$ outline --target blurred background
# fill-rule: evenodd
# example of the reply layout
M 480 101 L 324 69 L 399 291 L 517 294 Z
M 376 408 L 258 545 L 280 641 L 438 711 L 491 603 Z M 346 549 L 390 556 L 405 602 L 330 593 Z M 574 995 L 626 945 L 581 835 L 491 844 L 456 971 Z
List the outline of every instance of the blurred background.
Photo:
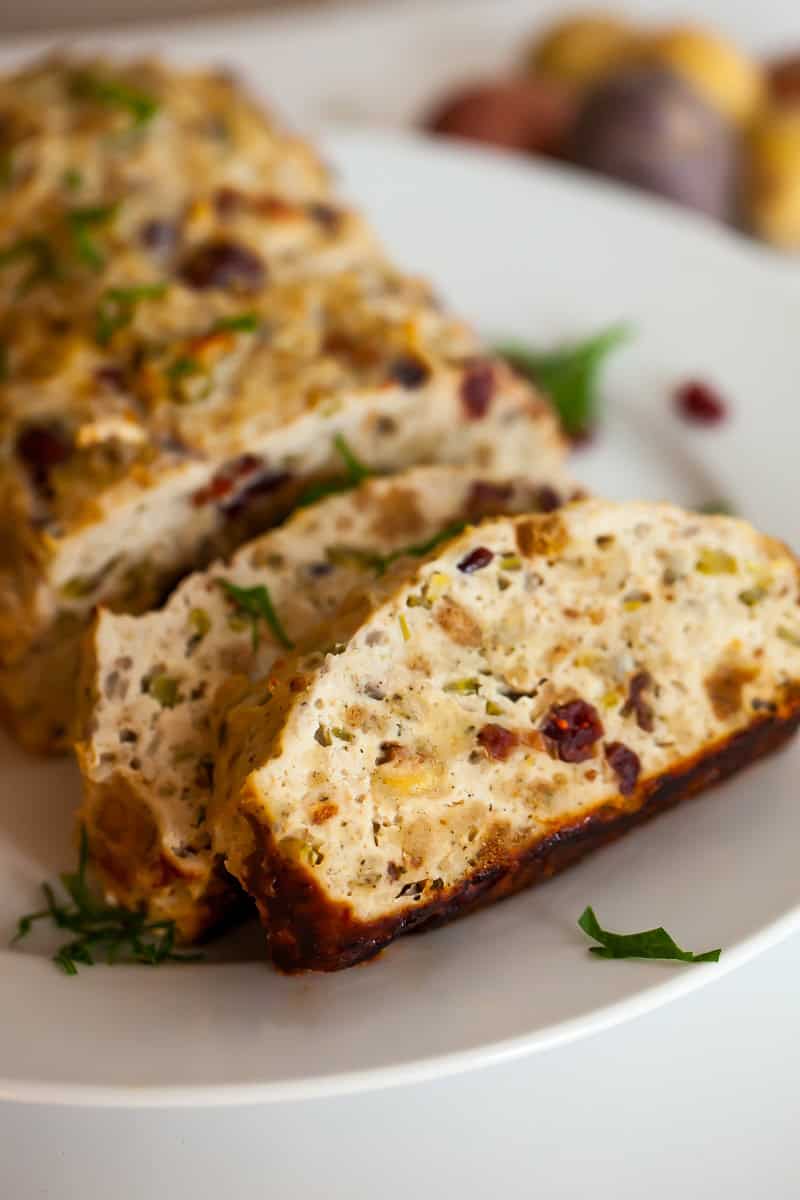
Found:
M 49 46 L 69 44 L 128 52 L 152 51 L 174 59 L 244 67 L 267 99 L 298 125 L 308 128 L 331 122 L 412 124 L 441 136 L 488 143 L 522 155 L 561 161 L 650 191 L 703 214 L 783 252 L 800 249 L 800 0 L 628 0 L 611 9 L 547 0 L 246 0 L 7 0 L 0 11 L 0 64 Z

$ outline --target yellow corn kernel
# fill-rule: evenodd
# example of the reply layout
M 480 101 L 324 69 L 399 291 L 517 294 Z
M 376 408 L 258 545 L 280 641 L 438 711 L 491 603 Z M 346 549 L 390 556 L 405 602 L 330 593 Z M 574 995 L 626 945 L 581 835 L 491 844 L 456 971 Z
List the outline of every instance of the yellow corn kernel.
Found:
M 725 574 L 735 574 L 738 568 L 736 559 L 724 550 L 706 547 L 702 547 L 699 551 L 695 569 L 701 573 L 710 575 Z
M 432 573 L 425 586 L 425 599 L 429 605 L 434 604 L 446 591 L 451 581 L 449 575 L 443 572 L 438 571 Z
M 622 696 L 620 692 L 614 689 L 611 689 L 604 694 L 601 701 L 603 708 L 608 709 L 616 707 L 622 700 Z
M 401 770 L 393 769 L 389 766 L 378 769 L 375 773 L 378 782 L 388 791 L 395 795 L 404 796 L 417 796 L 437 793 L 441 784 L 441 771 L 433 763 L 416 765 L 412 768 Z

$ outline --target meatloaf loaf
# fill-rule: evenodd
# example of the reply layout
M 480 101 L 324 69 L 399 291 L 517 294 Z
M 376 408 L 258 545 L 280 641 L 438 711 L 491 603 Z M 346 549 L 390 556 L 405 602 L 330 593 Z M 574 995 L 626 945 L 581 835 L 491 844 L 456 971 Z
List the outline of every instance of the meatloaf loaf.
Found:
M 212 701 L 220 685 L 231 677 L 258 678 L 294 643 L 334 614 L 348 590 L 376 577 L 400 557 L 417 558 L 441 535 L 491 512 L 554 508 L 574 491 L 568 482 L 488 478 L 473 469 L 433 466 L 365 481 L 355 489 L 300 509 L 286 524 L 243 546 L 232 559 L 186 578 L 163 609 L 137 617 L 100 610 L 88 634 L 83 681 L 83 739 L 77 747 L 86 796 L 78 818 L 87 832 L 91 860 L 109 900 L 130 908 L 145 909 L 151 918 L 173 920 L 182 941 L 191 941 L 225 920 L 238 907 L 242 893 L 213 852 L 206 818 L 213 778 Z
M 563 447 L 548 405 L 506 369 L 488 359 L 472 332 L 441 311 L 424 284 L 400 274 L 385 261 L 363 221 L 332 198 L 325 173 L 311 149 L 273 127 L 231 83 L 216 76 L 177 74 L 147 63 L 121 68 L 102 62 L 53 60 L 0 83 L 0 139 L 8 172 L 0 253 L 0 513 L 0 706 L 14 734 L 32 749 L 62 748 L 69 740 L 79 640 L 96 603 L 135 613 L 153 606 L 180 577 L 283 516 L 309 481 L 341 473 L 340 434 L 356 457 L 375 471 L 394 471 L 419 462 L 475 463 L 483 470 L 512 474 L 557 464 Z
M 671 506 L 586 500 L 546 516 L 491 519 L 440 547 L 409 572 L 407 564 L 353 598 L 322 639 L 279 664 L 221 717 L 211 824 L 216 846 L 260 910 L 273 960 L 284 969 L 338 969 L 373 954 L 399 934 L 458 914 L 537 881 L 665 805 L 696 792 L 770 750 L 790 735 L 800 719 L 800 571 L 788 550 L 737 519 L 698 516 Z

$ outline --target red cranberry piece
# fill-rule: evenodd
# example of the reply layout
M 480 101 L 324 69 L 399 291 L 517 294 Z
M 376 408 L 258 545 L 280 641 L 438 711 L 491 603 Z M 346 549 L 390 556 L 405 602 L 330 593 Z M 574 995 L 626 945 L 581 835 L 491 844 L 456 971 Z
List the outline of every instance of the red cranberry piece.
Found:
M 423 385 L 429 377 L 430 371 L 426 363 L 412 355 L 402 355 L 395 358 L 389 366 L 389 378 L 406 389 L 413 390 Z
M 492 551 L 485 547 L 478 547 L 464 557 L 458 564 L 458 569 L 464 573 L 470 574 L 482 569 L 489 565 L 493 559 L 494 555 Z
M 649 672 L 642 671 L 635 674 L 630 681 L 627 699 L 621 711 L 623 718 L 634 714 L 639 728 L 646 732 L 651 732 L 653 728 L 653 710 L 642 694 L 651 686 L 653 681 Z
M 720 423 L 727 416 L 728 408 L 726 403 L 714 388 L 700 380 L 690 380 L 679 386 L 675 393 L 675 403 L 679 413 L 683 418 L 694 423 L 710 425 Z
M 557 491 L 549 485 L 544 485 L 536 489 L 535 499 L 538 511 L 545 513 L 551 512 L 561 507 L 562 501 Z
M 54 426 L 43 426 L 32 425 L 22 431 L 16 440 L 16 453 L 23 462 L 34 485 L 43 492 L 49 492 L 49 474 L 53 468 L 69 459 L 73 451 L 72 445 L 62 430 Z
M 330 232 L 335 232 L 341 223 L 342 213 L 332 205 L 320 202 L 315 202 L 310 205 L 308 211 L 313 220 L 324 230 Z
M 98 383 L 115 391 L 122 392 L 126 391 L 126 379 L 124 369 L 117 365 L 110 364 L 97 368 L 94 374 Z
M 246 292 L 257 291 L 264 283 L 266 276 L 265 264 L 255 252 L 235 242 L 222 239 L 215 239 L 200 245 L 191 251 L 183 261 L 179 275 L 188 286 L 200 290 L 216 288 Z
M 460 393 L 462 403 L 468 419 L 475 420 L 483 419 L 489 410 L 495 387 L 494 369 L 491 363 L 477 363 L 468 368 L 461 382 Z
M 230 186 L 224 186 L 217 189 L 214 194 L 213 201 L 217 215 L 223 220 L 232 217 L 242 207 L 243 199 L 242 193 Z
M 224 500 L 220 505 L 220 510 L 228 520 L 234 520 L 245 513 L 259 497 L 265 496 L 275 491 L 291 478 L 290 474 L 286 472 L 265 472 L 249 482 L 232 497 Z
M 603 727 L 595 707 L 582 700 L 574 700 L 551 708 L 547 717 L 541 728 L 543 735 L 557 746 L 560 760 L 569 763 L 578 763 L 592 757 L 594 744 L 603 736 Z
M 518 734 L 499 725 L 491 723 L 482 727 L 477 736 L 478 743 L 482 746 L 490 758 L 500 761 L 506 760 L 517 746 L 520 740 Z
M 641 769 L 641 763 L 636 753 L 619 741 L 605 744 L 605 757 L 617 777 L 620 794 L 629 796 L 635 789 Z
M 169 254 L 175 247 L 178 241 L 179 231 L 176 223 L 165 219 L 151 219 L 143 224 L 140 230 L 140 239 L 143 245 L 150 251 L 156 254 Z

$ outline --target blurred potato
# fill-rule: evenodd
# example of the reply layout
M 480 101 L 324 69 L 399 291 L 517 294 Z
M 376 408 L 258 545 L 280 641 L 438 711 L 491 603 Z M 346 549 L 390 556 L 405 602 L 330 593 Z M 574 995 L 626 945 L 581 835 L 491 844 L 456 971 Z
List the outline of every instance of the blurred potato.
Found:
M 747 189 L 748 212 L 753 228 L 760 236 L 777 246 L 795 249 L 800 248 L 800 107 L 772 108 L 764 113 L 753 130 L 750 139 L 750 156 Z
M 765 97 L 765 82 L 762 68 L 723 36 L 692 26 L 672 27 L 650 37 L 642 48 L 642 57 L 645 62 L 664 66 L 682 77 L 729 119 L 740 125 L 753 120 Z
M 577 164 L 656 193 L 725 221 L 734 219 L 737 200 L 737 171 L 740 141 L 727 121 L 680 77 L 662 68 L 637 66 L 612 75 L 587 93 L 577 115 L 568 149 L 569 157 Z
M 767 76 L 770 95 L 771 99 L 779 103 L 800 104 L 800 54 L 795 54 L 778 60 L 769 64 Z
M 553 26 L 535 40 L 524 56 L 524 70 L 533 76 L 556 80 L 575 88 L 583 88 L 595 82 L 624 63 L 637 45 L 637 36 L 632 27 L 622 18 L 612 14 L 594 13 L 567 18 Z
M 494 145 L 508 149 L 552 155 L 560 154 L 573 118 L 575 106 L 573 99 L 567 90 L 552 81 L 516 79 L 488 81 L 467 86 L 440 102 L 425 121 L 425 126 L 432 132 Z

